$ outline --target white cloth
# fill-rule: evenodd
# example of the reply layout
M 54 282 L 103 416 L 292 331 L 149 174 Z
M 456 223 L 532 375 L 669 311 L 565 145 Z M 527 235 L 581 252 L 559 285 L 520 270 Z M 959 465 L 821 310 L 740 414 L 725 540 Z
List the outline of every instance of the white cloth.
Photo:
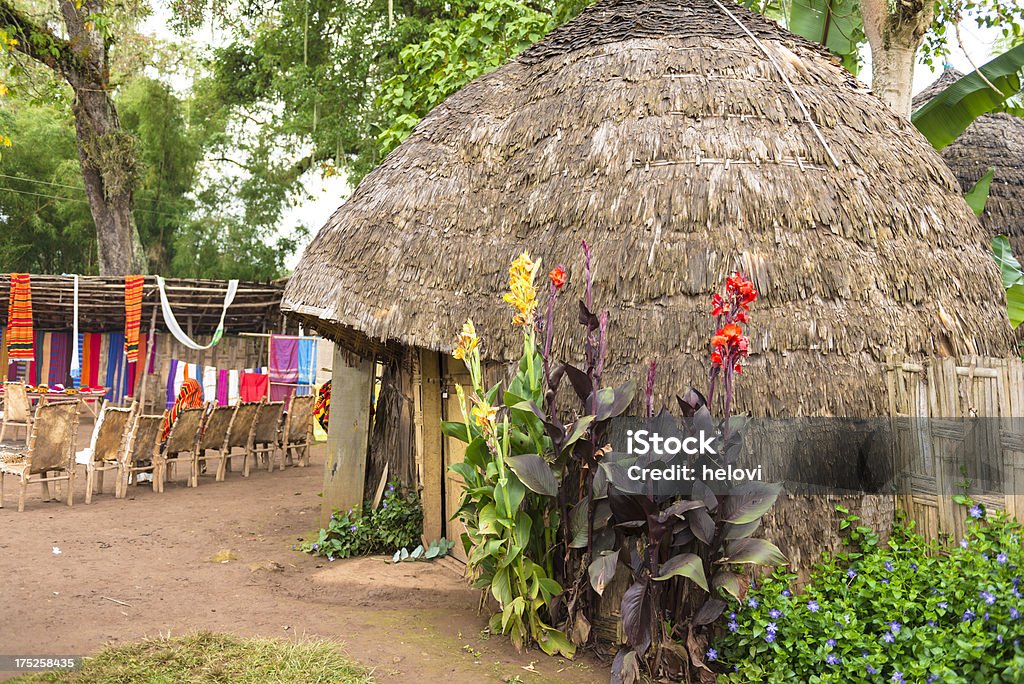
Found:
M 180 390 L 186 376 L 186 372 L 188 364 L 180 361 L 177 366 L 174 381 L 174 396 L 177 397 L 180 392 Z
M 239 380 L 240 376 L 239 371 L 235 370 L 228 370 L 228 405 L 233 406 L 237 404 L 240 398 Z
M 76 464 L 87 465 L 92 459 L 100 430 L 106 415 L 106 406 L 104 406 L 96 420 L 90 442 L 89 446 L 77 452 L 75 458 Z
M 79 276 L 74 274 L 73 301 L 73 344 L 69 374 L 74 380 L 81 380 L 79 337 L 79 302 L 78 298 L 79 290 Z
M 204 393 L 204 399 L 208 402 L 217 400 L 217 381 L 218 371 L 215 367 L 209 366 L 204 366 L 202 382 Z
M 210 343 L 206 345 L 200 345 L 190 338 L 180 327 L 171 309 L 166 292 L 165 281 L 162 276 L 156 276 L 158 287 L 160 294 L 163 318 L 168 329 L 181 344 L 190 349 L 197 350 L 207 349 L 217 344 L 223 335 L 224 319 L 228 308 L 231 304 L 237 292 L 239 282 L 237 279 L 229 280 L 224 302 L 218 326 Z

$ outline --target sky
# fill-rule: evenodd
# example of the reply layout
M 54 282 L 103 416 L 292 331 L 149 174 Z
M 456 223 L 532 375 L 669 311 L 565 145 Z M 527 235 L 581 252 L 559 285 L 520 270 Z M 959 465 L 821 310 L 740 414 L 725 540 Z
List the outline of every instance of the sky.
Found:
M 287 233 L 298 224 L 304 225 L 310 230 L 310 240 L 350 193 L 350 188 L 343 178 L 336 176 L 324 180 L 315 170 L 307 173 L 303 180 L 310 198 L 299 205 L 285 210 L 281 228 Z M 971 62 L 979 66 L 990 60 L 994 56 L 993 49 L 998 34 L 998 30 L 980 27 L 972 21 L 965 21 L 960 26 L 963 43 L 963 50 L 952 41 L 949 63 L 963 74 L 974 69 Z M 169 29 L 169 17 L 167 7 L 161 3 L 157 3 L 154 13 L 142 25 L 141 32 L 163 40 L 181 40 Z M 934 71 L 921 63 L 915 68 L 914 89 L 915 94 L 926 87 L 941 74 L 941 65 Z M 208 28 L 196 31 L 192 38 L 205 48 L 223 44 L 224 38 Z M 859 78 L 870 86 L 870 52 L 865 45 L 862 54 L 864 67 Z M 171 86 L 181 91 L 187 90 L 189 83 L 182 78 L 172 78 Z M 300 245 L 300 249 L 287 260 L 285 265 L 289 269 L 294 268 L 305 245 Z

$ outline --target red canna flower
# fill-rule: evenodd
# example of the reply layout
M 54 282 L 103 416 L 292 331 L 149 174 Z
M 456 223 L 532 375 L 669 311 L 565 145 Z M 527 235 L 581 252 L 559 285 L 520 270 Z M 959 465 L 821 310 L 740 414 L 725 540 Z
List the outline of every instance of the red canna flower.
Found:
M 555 289 L 560 290 L 567 282 L 567 274 L 563 266 L 560 264 L 549 272 L 549 277 L 551 282 Z
M 712 306 L 711 316 L 717 316 L 721 315 L 726 312 L 725 303 L 723 297 L 719 293 L 715 293 L 712 298 L 711 302 Z

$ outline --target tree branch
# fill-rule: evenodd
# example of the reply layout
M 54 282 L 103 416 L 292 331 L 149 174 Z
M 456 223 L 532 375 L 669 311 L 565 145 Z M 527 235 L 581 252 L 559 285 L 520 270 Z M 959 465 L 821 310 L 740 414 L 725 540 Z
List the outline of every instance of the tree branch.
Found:
M 58 36 L 43 24 L 39 23 L 15 7 L 11 0 L 0 0 L 0 28 L 7 29 L 11 37 L 17 40 L 14 49 L 39 62 L 66 77 L 75 74 L 82 69 L 68 41 Z

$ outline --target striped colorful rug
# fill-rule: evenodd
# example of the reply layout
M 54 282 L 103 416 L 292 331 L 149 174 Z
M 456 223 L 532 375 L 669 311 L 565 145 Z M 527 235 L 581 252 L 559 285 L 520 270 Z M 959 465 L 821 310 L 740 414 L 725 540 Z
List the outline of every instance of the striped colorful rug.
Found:
M 22 360 L 34 360 L 35 356 L 32 315 L 30 275 L 26 273 L 11 273 L 10 278 L 10 292 L 8 310 L 8 357 L 9 361 Z
M 144 276 L 138 275 L 125 276 L 125 351 L 128 363 L 137 363 L 139 359 L 139 342 Z

